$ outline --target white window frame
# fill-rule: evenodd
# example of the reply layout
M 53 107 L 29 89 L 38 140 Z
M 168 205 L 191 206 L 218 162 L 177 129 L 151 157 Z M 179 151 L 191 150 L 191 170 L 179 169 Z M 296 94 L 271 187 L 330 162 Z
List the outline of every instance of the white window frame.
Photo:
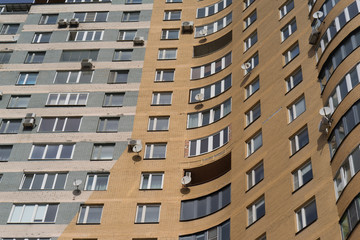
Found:
M 68 120 L 71 119 L 79 118 L 80 120 L 79 124 L 77 128 L 77 130 L 71 131 L 70 132 L 78 132 L 80 129 L 82 122 L 83 117 L 44 117 L 46 118 L 41 118 L 37 132 L 47 132 L 49 131 L 40 131 L 41 126 L 44 119 L 55 119 L 55 121 L 52 130 L 50 131 L 49 132 L 69 132 L 64 129 L 68 126 Z M 59 120 L 60 119 L 65 119 L 61 130 L 56 130 L 57 124 Z
M 124 99 L 125 97 L 125 93 L 123 92 L 120 92 L 116 93 L 105 93 L 103 105 L 105 107 L 122 107 L 123 105 Z M 122 96 L 122 100 L 123 100 L 121 104 L 119 105 L 113 105 L 116 103 L 113 103 L 113 99 L 114 95 Z M 109 98 L 109 103 L 112 103 L 110 104 L 105 105 L 106 98 Z
M 140 17 L 141 13 L 140 11 L 126 11 L 124 12 L 123 13 L 121 18 L 121 22 L 138 22 L 140 21 Z M 136 13 L 138 16 L 139 17 L 135 20 L 130 20 L 133 16 L 131 15 L 135 15 Z
M 315 204 L 315 210 L 317 211 L 316 203 L 315 198 L 310 201 L 311 202 L 306 203 L 306 204 L 296 211 L 297 229 L 298 233 L 300 231 L 309 225 L 313 223 L 314 222 L 308 223 L 306 221 L 306 214 L 305 208 L 311 205 L 311 204 Z
M 303 96 L 297 100 L 289 106 L 288 106 L 287 110 L 288 108 L 289 123 L 293 121 L 306 111 L 306 106 L 305 97 Z M 298 106 L 300 106 L 303 105 L 304 107 L 304 111 L 299 111 Z
M 76 82 L 71 84 L 76 84 L 81 83 L 80 80 L 83 72 L 91 72 L 91 76 L 90 83 L 91 83 L 93 79 L 93 75 L 94 71 L 57 71 L 55 76 L 54 79 L 53 83 L 56 84 L 58 84 L 54 81 L 56 81 L 57 75 L 60 72 L 66 72 L 68 76 L 67 75 L 66 84 L 69 84 L 69 81 L 72 73 L 76 73 L 77 75 Z
M 88 98 L 89 93 L 49 93 L 48 96 L 46 103 L 46 106 L 61 106 L 65 105 L 72 106 L 86 106 Z M 70 104 L 70 100 L 72 96 L 76 96 L 75 102 L 74 104 Z M 51 104 L 50 100 L 52 96 L 56 97 L 56 103 Z M 80 96 L 86 96 L 85 102 L 80 102 Z M 64 98 L 64 96 L 66 96 L 63 104 L 60 104 L 61 97 L 63 101 Z
M 304 183 L 303 177 L 304 175 L 304 170 L 310 166 L 310 170 L 312 173 L 312 166 L 311 161 L 308 161 L 299 168 L 292 173 L 293 176 L 294 190 L 296 190 L 300 188 L 308 182 Z M 308 183 L 310 181 L 309 179 Z M 305 173 L 307 173 L 306 171 Z
M 302 82 L 303 78 L 302 73 L 302 69 L 300 68 L 298 69 L 288 77 L 285 79 L 286 83 L 287 92 L 289 92 L 291 90 L 295 87 Z M 294 83 L 294 77 L 298 74 L 302 75 L 301 76 L 301 81 L 299 81 L 295 86 Z
M 44 57 L 45 59 L 46 52 L 44 51 L 36 51 L 34 52 L 28 52 L 25 59 L 24 63 L 27 64 L 39 64 L 43 63 Z M 41 61 L 36 61 L 35 63 L 34 59 L 40 56 L 41 56 L 42 56 L 42 57 Z M 39 56 L 36 55 L 38 54 Z
M 246 140 L 247 152 L 247 157 L 248 157 L 254 153 L 255 152 L 262 147 L 263 143 L 262 135 L 262 131 L 260 131 L 253 136 L 247 141 Z M 261 139 L 261 144 L 258 146 L 259 147 L 255 149 L 255 145 L 254 144 L 256 139 L 257 141 L 258 137 L 262 138 Z
M 91 160 L 113 160 L 115 151 L 115 144 L 111 143 L 95 143 L 93 146 L 92 152 L 91 155 Z M 104 158 L 102 151 L 103 153 L 103 147 L 107 147 L 110 146 L 112 147 L 112 155 L 113 156 Z M 97 155 L 95 157 L 94 155 L 95 151 L 98 151 Z
M 247 177 L 247 188 L 248 190 L 252 188 L 257 185 L 257 184 L 263 180 L 264 176 L 264 165 L 262 160 L 260 163 L 259 163 L 251 169 L 246 173 Z M 262 172 L 263 178 L 256 182 L 256 170 L 261 169 L 262 167 Z
M 263 195 L 262 197 L 249 206 L 247 207 L 248 217 L 248 226 L 254 223 L 260 219 L 264 216 L 257 216 L 256 211 L 258 208 L 263 206 L 264 208 L 264 213 L 265 211 L 265 199 Z M 265 212 L 264 215 L 265 217 Z
M 297 132 L 294 136 L 290 138 L 290 145 L 291 155 L 295 154 L 296 153 L 304 147 L 309 143 L 309 135 L 308 132 L 307 127 L 305 127 L 303 128 Z M 305 132 L 306 130 L 307 132 L 308 140 L 307 138 L 308 143 L 303 146 L 300 149 L 299 142 L 299 135 Z M 294 149 L 295 151 L 292 150 Z
M 147 143 L 145 146 L 145 150 L 144 157 L 145 159 L 164 159 L 166 158 L 167 150 L 167 143 Z M 159 158 L 157 157 L 155 158 L 154 155 L 154 148 L 158 147 L 156 146 L 164 148 L 163 147 L 165 146 L 165 152 L 161 153 L 161 155 L 164 155 Z
M 80 22 L 86 23 L 93 22 L 106 22 L 108 18 L 109 12 L 107 11 L 90 11 L 88 12 L 75 12 L 73 16 L 73 18 L 77 18 L 78 18 Z M 97 19 L 97 15 L 100 13 L 106 13 L 106 17 L 105 21 L 96 21 Z M 82 14 L 82 13 L 86 14 L 84 15 L 84 19 L 83 20 L 75 16 L 77 15 L 75 14 Z M 87 19 L 87 15 L 89 14 L 93 14 L 94 12 L 94 15 L 93 19 Z
M 17 80 L 16 85 L 35 85 L 36 83 L 36 82 L 39 72 L 20 72 Z M 29 75 L 31 74 L 36 74 L 36 79 L 34 84 L 28 84 L 27 81 L 28 83 Z M 25 75 L 24 81 L 25 82 L 21 84 L 20 82 L 19 84 L 19 81 L 22 75 Z
M 169 48 L 167 49 L 159 49 L 158 54 L 158 60 L 176 60 L 177 58 L 177 48 Z M 174 55 L 174 57 L 172 57 L 166 56 L 169 54 Z
M 58 146 L 58 150 L 55 158 L 51 158 L 50 160 L 55 159 L 63 159 L 61 158 L 60 157 L 62 153 L 62 150 L 64 145 L 68 146 L 70 145 L 72 146 L 72 150 L 70 158 L 65 158 L 68 159 L 72 159 L 73 157 L 75 146 L 75 144 L 34 144 L 32 147 L 29 157 L 30 160 L 45 160 L 49 159 L 44 157 L 46 156 L 48 149 L 48 147 L 51 146 L 55 145 Z M 34 150 L 35 146 L 45 146 L 45 148 L 42 154 L 42 157 L 40 158 L 31 158 L 32 155 Z
M 140 185 L 139 189 L 144 190 L 158 190 L 163 189 L 164 176 L 164 172 L 152 173 L 145 172 L 141 174 L 141 178 Z M 152 180 L 153 176 L 161 176 L 161 184 L 160 188 L 154 188 L 150 185 L 152 185 Z M 148 177 L 148 182 L 146 187 L 143 186 L 143 183 L 145 175 L 149 176 Z
M 213 151 L 220 148 L 230 141 L 230 131 L 229 127 L 227 127 L 215 133 L 205 137 L 197 139 L 191 140 L 189 142 L 189 147 L 188 156 L 191 157 L 202 155 Z M 201 141 L 205 139 L 208 139 L 207 151 L 205 152 L 201 152 Z M 219 146 L 215 148 L 214 148 L 213 144 L 214 138 L 215 135 L 219 135 Z M 193 150 L 192 143 L 195 142 L 195 154 L 191 154 L 191 153 Z M 227 140 L 226 142 L 223 140 Z
M 87 176 L 84 189 L 86 191 L 103 191 L 107 190 L 110 174 L 108 173 L 88 173 Z M 98 178 L 100 175 L 108 177 L 107 178 L 106 188 L 103 190 L 98 190 L 94 189 L 96 188 Z M 89 177 L 93 177 L 93 182 L 89 189 L 88 187 Z
M 255 3 L 255 0 L 243 0 L 244 8 L 244 10 L 248 8 L 254 1 Z
M 56 24 L 58 16 L 58 14 L 42 14 L 41 19 L 40 17 L 39 25 L 49 25 Z M 48 23 L 50 16 L 56 16 L 56 21 L 53 23 Z
M 254 32 L 248 37 L 244 40 L 244 52 L 251 48 L 255 43 L 257 43 L 258 40 L 257 31 Z
M 31 98 L 31 95 L 11 95 L 7 108 L 27 108 Z M 26 106 L 18 106 L 19 102 L 20 101 L 24 101 L 26 98 L 27 102 Z
M 161 40 L 178 40 L 179 38 L 180 33 L 180 29 L 162 29 L 161 36 Z M 173 32 L 177 31 L 177 37 L 175 38 L 169 38 L 169 34 L 171 31 L 175 31 Z
M 173 82 L 175 78 L 175 69 L 157 69 L 155 73 L 155 80 L 153 81 L 158 82 Z M 167 72 L 172 73 L 173 75 L 173 79 L 171 80 L 165 80 L 164 77 L 164 73 L 166 73 Z M 158 77 L 159 75 L 159 79 Z
M 36 32 L 34 35 L 32 42 L 33 43 L 49 43 L 52 33 L 53 32 Z M 45 34 L 49 34 L 50 36 L 48 41 L 42 41 L 43 38 Z
M 174 21 L 181 20 L 182 11 L 180 10 L 167 10 L 165 11 L 164 12 L 164 16 L 163 20 L 166 21 Z M 179 18 L 174 18 L 174 20 L 172 15 L 175 13 L 177 13 L 180 12 Z
M 244 29 L 246 29 L 254 23 L 257 19 L 257 11 L 255 10 L 247 16 L 244 20 L 243 23 L 244 21 Z M 255 14 L 256 16 L 255 20 L 252 21 L 252 18 Z
M 260 89 L 260 86 L 259 77 L 257 77 L 256 79 L 255 77 L 255 81 L 254 79 L 250 84 L 245 87 L 246 97 L 245 99 L 249 98 L 251 96 Z M 256 89 L 254 89 L 254 85 L 255 86 L 258 81 L 258 83 L 259 87 Z
M 250 68 L 244 70 L 244 75 L 246 75 L 254 69 L 259 63 L 259 56 L 257 51 L 251 58 L 246 61 L 246 63 L 250 63 Z M 257 62 L 255 66 L 255 60 L 257 57 Z
M 284 41 L 292 35 L 297 29 L 297 27 L 296 18 L 294 18 L 281 29 L 281 39 L 282 43 Z M 286 38 L 284 34 L 284 33 L 287 29 L 289 34 Z M 295 26 L 295 29 L 291 28 L 294 26 Z M 296 25 L 293 25 L 294 24 Z
M 84 31 L 69 31 L 68 38 L 67 36 L 67 41 L 71 42 L 86 41 L 99 41 L 103 40 L 104 30 L 95 30 L 91 31 L 88 30 Z M 70 36 L 73 34 L 75 34 L 74 40 L 70 40 Z M 100 38 L 96 39 L 95 38 L 100 32 Z M 92 34 L 91 39 L 87 39 L 88 34 L 90 37 L 90 34 Z M 82 34 L 81 38 L 79 38 L 80 34 Z
M 23 120 L 19 119 L 2 119 L 2 121 L 0 123 L 0 127 L 1 131 L 0 134 L 15 134 L 19 133 L 20 125 L 21 127 L 21 121 Z M 17 130 L 13 132 L 8 132 L 9 128 L 11 124 L 16 124 L 14 123 L 18 124 Z M 3 127 L 4 125 L 4 129 Z
M 159 223 L 160 219 L 161 204 L 138 204 L 137 206 L 135 219 L 135 223 Z M 146 208 L 149 206 L 157 206 L 158 208 L 158 212 L 157 221 L 153 222 L 147 222 L 145 221 L 146 213 Z M 141 221 L 137 221 L 139 212 L 139 208 L 142 208 L 142 214 L 140 220 Z
M 149 117 L 148 126 L 148 131 L 165 131 L 169 130 L 170 117 L 168 116 L 158 116 L 154 117 Z M 158 124 L 158 120 L 160 120 L 160 119 L 165 120 L 166 118 L 167 122 L 167 125 L 166 123 L 165 129 L 156 129 L 159 127 Z
M 68 173 L 62 172 L 47 173 L 43 172 L 31 173 L 27 173 L 25 172 L 22 179 L 19 189 L 20 190 L 45 190 L 49 190 L 51 189 L 54 190 L 57 182 L 58 175 L 61 174 L 66 174 L 66 176 L 63 189 L 65 188 L 68 176 Z M 44 176 L 40 189 L 32 189 L 34 182 L 35 179 L 37 174 L 43 174 Z M 49 189 L 47 188 L 45 189 L 45 185 L 46 185 L 49 174 L 53 175 L 54 173 L 55 175 L 52 187 Z M 29 187 L 29 189 L 23 189 L 23 187 L 26 177 L 26 175 L 33 175 L 32 178 L 31 183 Z M 61 189 L 57 189 L 55 190 L 59 190 Z
M 119 127 L 120 123 L 120 117 L 100 117 L 99 120 L 97 130 L 97 132 L 118 132 Z M 116 130 L 109 130 L 108 128 L 109 120 L 112 121 L 113 119 L 114 123 L 117 119 L 117 123 L 118 125 Z M 101 123 L 103 123 L 102 125 L 102 129 L 100 129 Z
M 172 103 L 172 92 L 153 92 L 152 96 L 152 100 L 151 105 L 171 105 Z M 160 103 L 161 94 L 170 94 L 170 102 L 168 103 Z M 156 98 L 156 102 L 155 100 Z
M 77 224 L 99 224 L 101 223 L 101 219 L 103 211 L 103 205 L 81 205 L 79 211 L 78 217 Z M 101 206 L 101 212 L 99 218 L 99 222 L 95 223 L 91 222 L 92 223 L 88 223 L 88 219 L 89 213 L 92 207 L 100 208 Z M 85 210 L 83 211 L 85 211 L 84 215 L 83 222 L 80 222 L 80 217 L 83 210 L 84 208 Z
M 11 153 L 13 146 L 11 145 L 0 145 L 0 154 L 1 152 L 0 158 L 0 162 L 5 162 L 9 160 L 11 155 Z
M 57 205 L 57 210 L 54 217 L 54 222 L 51 222 L 55 224 L 58 211 L 58 208 L 59 204 L 55 204 L 37 203 L 30 203 L 26 204 L 13 204 L 7 223 L 47 223 L 49 222 L 45 222 L 45 220 L 47 213 L 49 205 Z M 22 217 L 23 219 L 25 209 L 30 206 L 34 206 L 32 214 L 31 219 L 29 222 L 25 222 L 21 221 Z M 22 208 L 21 211 L 19 218 L 20 217 L 20 221 L 12 221 L 12 218 L 16 207 Z M 38 212 L 40 206 L 42 210 L 45 206 L 45 208 L 44 212 L 41 212 L 41 209 L 39 213 Z M 43 216 L 37 216 L 40 212 L 42 215 Z
M 261 106 L 260 102 L 259 102 L 255 104 L 250 110 L 245 113 L 246 119 L 246 126 L 250 125 L 252 123 L 256 120 L 261 116 Z M 254 114 L 255 110 L 259 109 L 257 110 L 259 110 L 259 117 L 258 115 L 255 119 L 254 117 Z
M 286 65 L 289 63 L 300 54 L 300 51 L 299 44 L 297 43 L 294 45 L 283 54 L 285 66 Z M 298 49 L 298 53 L 296 55 L 292 56 L 292 55 L 296 49 Z
M 136 37 L 137 33 L 137 30 L 119 30 L 119 34 L 117 40 L 120 41 L 134 41 L 132 40 Z M 134 36 L 135 37 L 131 39 L 127 39 L 126 35 L 129 34 L 131 33 L 129 32 L 134 33 L 135 33 Z
M 205 25 L 197 26 L 195 28 L 195 38 L 198 38 L 207 36 L 217 32 L 226 27 L 230 24 L 232 23 L 232 12 L 231 12 L 224 17 L 213 22 L 209 23 Z M 204 31 L 202 30 L 205 30 L 205 34 L 201 33 Z
M 295 0 L 288 0 L 285 4 L 280 7 L 279 10 L 280 19 L 281 19 L 288 14 L 291 10 L 295 8 L 294 1 Z M 293 6 L 294 4 L 293 8 L 289 9 L 288 9 L 290 5 L 291 2 Z

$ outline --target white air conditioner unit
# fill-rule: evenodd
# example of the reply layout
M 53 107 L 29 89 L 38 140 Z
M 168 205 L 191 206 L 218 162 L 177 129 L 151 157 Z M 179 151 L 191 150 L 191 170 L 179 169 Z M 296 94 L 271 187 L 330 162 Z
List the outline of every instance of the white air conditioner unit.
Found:
M 186 22 L 182 22 L 182 33 L 188 32 L 186 33 L 191 33 L 193 32 L 194 24 L 192 21 L 184 21 Z
M 23 127 L 29 127 L 33 128 L 35 125 L 35 119 L 25 119 L 23 123 Z
M 35 113 L 27 113 L 25 117 L 25 119 L 35 119 L 36 115 Z
M 81 64 L 81 68 L 84 69 L 92 69 L 93 67 L 92 59 L 82 59 Z
M 134 45 L 144 45 L 144 37 L 136 37 L 133 39 Z
M 313 29 L 310 35 L 309 40 L 309 44 L 314 45 L 315 45 L 319 37 L 320 33 L 320 32 L 317 28 L 313 28 Z
M 79 19 L 77 18 L 72 18 L 69 22 L 70 27 L 75 27 L 79 26 Z
M 128 142 L 129 147 L 130 146 L 141 145 L 141 140 L 129 139 Z
M 58 26 L 61 27 L 67 27 L 68 24 L 67 19 L 60 19 L 58 22 Z

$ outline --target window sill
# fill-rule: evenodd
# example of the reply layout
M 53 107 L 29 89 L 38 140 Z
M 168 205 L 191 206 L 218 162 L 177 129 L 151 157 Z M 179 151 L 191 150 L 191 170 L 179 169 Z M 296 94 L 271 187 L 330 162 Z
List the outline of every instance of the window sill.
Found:
M 76 223 L 76 225 L 100 225 L 100 223 Z
M 159 222 L 134 222 L 134 224 L 159 224 Z

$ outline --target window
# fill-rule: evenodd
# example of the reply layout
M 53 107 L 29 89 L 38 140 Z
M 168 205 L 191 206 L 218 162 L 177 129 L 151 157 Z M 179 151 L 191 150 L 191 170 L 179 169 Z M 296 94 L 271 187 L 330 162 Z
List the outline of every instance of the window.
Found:
M 88 93 L 49 93 L 48 98 L 46 104 L 48 106 L 82 106 L 86 105 L 88 97 Z
M 49 43 L 50 39 L 52 33 L 50 32 L 43 32 L 41 33 L 35 33 L 34 37 L 33 38 L 32 43 Z
M 124 22 L 138 22 L 140 18 L 140 11 L 137 11 L 133 12 L 123 12 L 122 18 L 121 21 Z
M 251 34 L 248 38 L 245 39 L 244 44 L 244 51 L 246 51 L 256 43 L 258 39 L 256 30 L 255 32 Z
M 280 15 L 280 19 L 282 18 L 290 12 L 294 7 L 294 1 L 292 0 L 290 0 L 286 2 L 279 10 Z
M 182 0 L 166 0 L 166 3 L 182 3 Z
M 255 80 L 246 87 L 245 86 L 246 98 L 248 98 L 249 97 L 259 90 L 260 85 L 259 84 L 259 78 L 256 78 Z
M 130 61 L 132 60 L 132 56 L 133 50 L 131 49 L 122 49 L 120 50 L 115 50 L 113 58 L 113 61 Z
M 56 24 L 58 16 L 58 14 L 43 14 L 40 19 L 39 24 L 41 25 L 45 25 Z
M 170 117 L 166 116 L 164 117 L 151 117 L 149 118 L 148 129 L 150 131 L 165 131 L 169 129 L 169 123 Z
M 135 38 L 137 31 L 135 30 L 120 30 L 119 33 L 118 40 L 121 41 L 133 41 L 134 37 Z
M 250 125 L 253 122 L 260 117 L 261 113 L 260 102 L 258 103 L 254 106 L 247 112 L 245 113 L 246 119 L 246 126 Z
M 208 195 L 193 199 L 181 201 L 180 221 L 185 221 L 197 219 L 202 217 L 207 216 L 220 210 L 226 207 L 231 201 L 231 185 L 229 184 L 221 189 Z
M 290 138 L 291 152 L 292 156 L 294 154 L 306 145 L 308 144 L 309 140 L 307 127 L 305 127 L 297 133 L 292 137 Z
M 244 29 L 246 29 L 247 28 L 257 20 L 257 14 L 256 10 L 252 12 L 249 16 L 244 19 Z
M 116 132 L 118 131 L 120 118 L 116 117 L 111 117 L 113 118 L 100 118 L 99 121 L 97 131 L 100 132 Z
M 3 24 L 0 30 L 0 35 L 12 35 L 16 34 L 20 25 L 18 24 Z
M 166 39 L 167 40 L 179 39 L 179 34 L 180 30 L 178 29 L 163 29 L 162 32 L 161 39 L 164 40 Z
M 251 58 L 246 61 L 246 63 L 250 63 L 250 68 L 249 68 L 245 70 L 244 71 L 244 75 L 245 75 L 252 71 L 259 63 L 259 58 L 258 53 L 255 53 Z
M 30 100 L 30 96 L 29 95 L 25 95 L 15 96 L 12 95 L 8 104 L 8 108 L 27 108 Z
M 247 175 L 248 189 L 252 188 L 253 187 L 257 184 L 262 180 L 263 180 L 264 176 L 264 169 L 263 162 L 262 162 L 258 164 L 245 174 Z
M 99 224 L 101 220 L 102 211 L 103 209 L 103 205 L 81 205 L 78 219 L 77 223 L 80 224 Z
M 0 162 L 3 161 L 7 161 L 9 160 L 12 149 L 12 145 L 0 145 Z
M 60 60 L 60 62 L 73 62 L 80 61 L 83 59 L 91 59 L 94 61 L 98 60 L 97 59 L 99 50 L 63 50 Z
M 19 75 L 18 79 L 16 84 L 19 85 L 32 85 L 36 84 L 36 82 L 38 74 L 37 72 L 21 72 Z
M 171 60 L 176 59 L 177 53 L 177 49 L 159 49 L 158 54 L 158 59 L 161 60 Z
M 229 13 L 229 14 L 222 18 L 218 20 L 205 25 L 195 27 L 195 37 L 197 38 L 204 37 L 219 31 L 227 26 L 231 23 L 232 23 L 232 12 Z
M 166 158 L 166 150 L 167 144 L 165 143 L 154 143 L 152 144 L 146 144 L 145 153 L 144 159 L 162 159 Z
M 244 5 L 244 9 L 248 8 L 255 0 L 245 0 L 243 1 Z
M 82 118 L 80 117 L 54 117 L 50 118 L 41 118 L 39 125 L 40 125 L 38 131 L 39 132 L 74 132 L 79 131 Z
M 73 153 L 75 146 L 75 144 L 36 144 L 32 146 L 32 147 L 29 159 L 34 160 L 45 160 L 50 159 L 48 160 L 57 159 L 72 159 Z
M 289 22 L 286 26 L 281 29 L 281 40 L 283 41 L 285 40 L 297 30 L 296 20 L 295 18 Z
M 247 156 L 250 156 L 252 154 L 262 146 L 262 133 L 261 131 L 258 133 L 246 142 L 247 148 Z
M 294 103 L 288 107 L 289 121 L 290 122 L 291 122 L 297 118 L 300 115 L 304 112 L 305 112 L 306 108 L 305 99 L 303 95 L 301 98 Z
M 109 174 L 107 173 L 88 173 L 85 185 L 85 190 L 100 191 L 108 190 L 107 189 L 108 180 L 109 178 Z
M 206 17 L 211 16 L 223 10 L 232 4 L 232 0 L 221 0 L 216 3 L 202 8 L 198 8 L 197 11 L 197 18 L 202 18 Z
M 232 85 L 232 75 L 230 74 L 224 78 L 212 84 L 200 88 L 190 89 L 190 103 L 194 103 L 199 102 L 213 98 L 221 94 L 229 89 Z M 199 93 L 203 94 L 204 95 L 204 99 L 202 100 L 196 97 Z
M 312 180 L 313 177 L 312 168 L 311 162 L 310 161 L 306 163 L 292 173 L 293 177 L 294 185 L 294 190 L 296 190 L 304 185 L 311 180 Z
M 199 79 L 207 77 L 217 73 L 221 71 L 227 67 L 232 63 L 232 54 L 230 51 L 229 53 L 213 62 L 208 63 L 204 65 L 191 68 L 191 80 Z
M 0 64 L 4 64 L 9 63 L 10 58 L 12 54 L 12 52 L 0 52 Z
M 229 140 L 229 127 L 227 127 L 209 136 L 207 136 L 203 138 L 191 140 L 189 142 L 189 150 L 188 155 L 189 157 L 196 156 L 210 152 L 215 150 L 221 147 L 226 144 Z
M 266 234 L 263 234 L 263 235 L 256 239 L 257 240 L 266 240 Z
M 67 178 L 67 173 L 25 173 L 22 180 L 20 187 L 21 190 L 60 190 L 64 189 L 66 180 Z
M 231 111 L 231 98 L 221 104 L 216 106 L 211 109 L 208 109 L 200 112 L 190 113 L 188 115 L 188 122 L 187 127 L 190 128 L 205 126 L 212 123 L 217 121 L 228 115 Z
M 175 20 L 180 20 L 181 18 L 181 10 L 174 10 L 170 11 L 165 11 L 164 14 L 164 19 L 162 20 L 166 21 Z
M 163 179 L 164 173 L 143 173 L 142 172 L 141 177 L 140 189 L 144 190 L 149 189 L 162 189 L 163 187 Z
M 317 219 L 317 212 L 315 199 L 314 199 L 312 200 L 304 206 L 300 208 L 300 209 L 296 211 L 297 227 L 298 232 L 312 223 Z
M 57 215 L 58 207 L 59 204 L 14 204 L 11 211 L 8 221 L 8 223 L 55 223 L 56 215 Z
M 108 81 L 109 84 L 114 83 L 127 83 L 129 72 L 129 70 L 120 70 L 116 71 L 110 71 Z
M 59 71 L 55 73 L 57 74 L 56 75 L 54 80 L 54 84 L 62 84 L 75 83 L 73 84 L 80 83 L 89 83 L 92 81 L 93 71 Z
M 171 105 L 172 99 L 172 92 L 154 92 L 152 95 L 152 105 Z
M 0 129 L 0 133 L 5 134 L 14 134 L 19 132 L 19 130 L 21 123 L 22 120 L 20 119 L 3 119 L 1 122 Z
M 299 53 L 300 49 L 299 51 L 299 45 L 297 44 L 293 46 L 283 54 L 284 58 L 285 65 L 286 64 L 287 64 L 291 61 L 297 56 L 298 56 L 300 52 Z
M 38 63 L 42 63 L 44 59 L 45 55 L 46 52 L 28 52 L 28 54 L 27 55 L 24 63 L 29 64 Z
M 204 239 L 211 240 L 216 240 L 220 239 L 225 240 L 229 240 L 230 238 L 230 220 L 228 220 L 223 223 L 219 225 L 206 230 L 207 231 L 202 231 L 197 233 L 179 237 L 179 240 L 191 240 L 196 239 L 200 240 Z
M 166 69 L 164 70 L 156 70 L 155 81 L 156 82 L 170 82 L 174 81 L 174 77 L 175 71 L 174 69 Z
M 141 4 L 142 2 L 142 0 L 126 0 L 125 3 L 126 4 Z
M 99 41 L 103 39 L 104 30 L 97 30 L 95 31 L 70 31 L 68 36 L 67 41 Z
M 92 153 L 91 160 L 112 160 L 115 146 L 115 144 L 94 144 L 94 145 Z
M 349 235 L 354 231 L 358 224 L 360 219 L 359 220 L 360 214 L 359 216 L 360 206 L 360 197 L 358 194 L 348 206 L 344 213 L 339 222 L 341 229 L 342 239 L 348 239 Z
M 123 104 L 124 97 L 125 93 L 105 93 L 105 96 L 103 106 L 108 107 L 121 107 Z
M 160 212 L 160 204 L 150 204 L 146 205 L 137 205 L 137 207 L 135 223 L 157 223 L 159 222 Z
M 265 200 L 263 195 L 261 198 L 254 203 L 247 207 L 248 215 L 248 225 L 251 225 L 265 215 Z
M 79 20 L 79 22 L 107 22 L 108 12 L 76 12 L 78 13 L 74 13 L 74 17 L 72 18 L 78 18 Z
M 289 91 L 299 84 L 303 79 L 302 72 L 301 68 L 295 71 L 295 72 L 285 79 L 286 83 L 287 91 Z

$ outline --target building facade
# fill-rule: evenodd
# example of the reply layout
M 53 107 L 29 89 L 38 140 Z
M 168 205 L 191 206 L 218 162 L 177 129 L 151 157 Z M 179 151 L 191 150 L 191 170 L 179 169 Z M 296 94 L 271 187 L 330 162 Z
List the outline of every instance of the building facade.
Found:
M 0 92 L 0 235 L 1 239 L 82 240 L 128 239 L 135 240 L 175 240 L 216 239 L 220 240 L 359 239 L 360 203 L 358 172 L 360 168 L 360 103 L 359 98 L 360 62 L 360 0 L 279 0 L 273 1 L 237 0 L 0 0 Z

